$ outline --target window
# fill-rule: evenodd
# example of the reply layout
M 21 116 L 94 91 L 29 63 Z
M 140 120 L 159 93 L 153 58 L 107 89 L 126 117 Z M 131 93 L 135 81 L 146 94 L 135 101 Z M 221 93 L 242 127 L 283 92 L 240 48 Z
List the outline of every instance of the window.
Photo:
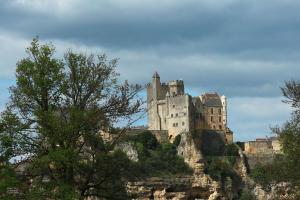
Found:
M 221 116 L 221 109 L 219 107 L 218 112 Z
M 215 125 L 213 125 L 213 129 L 216 129 Z
M 178 123 L 176 123 L 176 127 L 178 127 Z
M 213 122 L 213 116 L 211 116 L 211 122 Z
M 178 117 L 178 113 L 176 113 L 176 117 Z
M 175 108 L 175 105 L 173 105 L 173 108 Z
M 184 124 L 186 123 L 182 122 L 182 126 L 186 125 Z
M 219 122 L 223 121 L 222 120 L 220 115 L 219 118 Z
M 171 118 L 173 118 L 173 114 L 171 114 Z
M 222 126 L 220 124 L 219 127 L 220 131 L 222 128 Z
M 211 108 L 211 114 L 213 114 L 213 108 Z
M 175 125 L 177 124 L 173 123 L 173 127 L 177 126 Z
M 186 116 L 186 113 L 183 113 L 184 116 Z

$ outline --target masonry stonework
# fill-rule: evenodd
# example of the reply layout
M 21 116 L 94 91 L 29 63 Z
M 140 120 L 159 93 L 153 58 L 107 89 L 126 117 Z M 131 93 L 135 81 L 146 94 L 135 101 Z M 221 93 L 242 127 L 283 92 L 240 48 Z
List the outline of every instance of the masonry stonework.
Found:
M 147 89 L 148 126 L 148 129 L 152 131 L 168 131 L 168 140 L 173 141 L 177 135 L 183 132 L 200 133 L 204 131 L 215 131 L 222 134 L 226 143 L 233 143 L 233 134 L 227 126 L 227 100 L 225 96 L 220 96 L 216 93 L 207 93 L 194 97 L 184 92 L 184 82 L 181 80 L 175 80 L 168 83 L 161 83 L 160 77 L 156 71 L 152 78 L 152 82 L 148 84 Z

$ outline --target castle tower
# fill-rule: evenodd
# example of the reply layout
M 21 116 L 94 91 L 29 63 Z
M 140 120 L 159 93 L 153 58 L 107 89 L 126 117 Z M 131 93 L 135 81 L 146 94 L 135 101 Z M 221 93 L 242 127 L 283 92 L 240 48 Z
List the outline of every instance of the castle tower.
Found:
M 169 86 L 170 94 L 171 96 L 184 95 L 184 84 L 182 80 L 177 80 L 169 82 Z
M 156 71 L 153 75 L 152 80 L 153 96 L 153 100 L 156 101 L 154 100 L 159 100 L 159 92 L 161 88 L 160 77 L 158 73 Z
M 224 96 L 221 96 L 222 107 L 223 113 L 222 111 L 223 115 L 223 123 L 226 128 L 227 126 L 227 100 L 226 96 L 222 95 Z

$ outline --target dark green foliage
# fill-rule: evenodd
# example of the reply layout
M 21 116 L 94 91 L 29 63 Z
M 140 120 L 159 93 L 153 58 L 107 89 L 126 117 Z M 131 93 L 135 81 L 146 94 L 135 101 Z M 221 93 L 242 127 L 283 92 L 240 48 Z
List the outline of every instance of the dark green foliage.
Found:
M 190 174 L 192 171 L 187 165 L 182 158 L 177 155 L 176 145 L 169 143 L 165 143 L 159 144 L 154 136 L 148 130 L 128 139 L 133 142 L 138 152 L 139 161 L 136 165 L 135 170 L 139 171 L 138 172 L 138 176 L 167 176 L 179 174 Z
M 228 144 L 226 145 L 225 146 L 224 155 L 227 156 L 239 156 L 238 150 L 238 146 L 237 148 L 236 144 Z
M 173 144 L 177 147 L 178 147 L 181 141 L 181 135 L 180 134 L 176 136 L 173 142 Z
M 11 194 L 7 193 L 10 188 L 21 188 L 21 182 L 19 178 L 17 176 L 14 170 L 12 165 L 8 164 L 6 165 L 0 165 L 0 199 L 9 200 L 15 199 L 15 196 Z
M 231 160 L 226 157 L 222 156 L 221 157 L 215 156 L 211 156 L 213 157 L 206 157 L 207 166 L 206 169 L 206 173 L 210 175 L 213 178 L 217 180 L 223 180 L 227 177 L 233 177 L 235 173 L 233 169 L 233 165 L 231 161 Z
M 271 179 L 270 181 L 269 176 L 270 175 L 266 173 L 268 172 L 267 169 L 269 167 L 260 166 L 262 165 L 258 165 L 255 167 L 256 168 L 252 170 L 251 175 L 253 179 L 256 183 L 258 183 L 265 188 L 271 183 L 269 182 L 273 180 Z
M 149 131 L 144 131 L 140 133 L 133 136 L 129 137 L 129 140 L 134 142 L 136 143 L 140 143 L 144 146 L 143 147 L 147 149 L 152 150 L 156 149 L 158 146 L 159 145 L 157 140 L 153 134 Z
M 70 51 L 66 53 L 64 59 L 55 58 L 55 47 L 50 44 L 40 44 L 36 37 L 27 50 L 28 56 L 17 63 L 16 76 L 16 85 L 10 88 L 11 100 L 6 109 L 0 116 L 0 161 L 1 171 L 10 169 L 12 176 L 5 176 L 1 174 L 0 185 L 2 192 L 8 187 L 4 183 L 11 185 L 21 182 L 24 199 L 83 199 L 88 196 L 93 195 L 101 198 L 112 199 L 121 199 L 126 197 L 123 181 L 127 179 L 130 163 L 127 157 L 120 152 L 110 153 L 114 146 L 119 141 L 116 139 L 106 146 L 99 135 L 100 130 L 113 130 L 114 134 L 118 135 L 122 134 L 122 130 L 111 127 L 121 120 L 130 123 L 133 115 L 139 112 L 141 107 L 141 100 L 137 95 L 141 88 L 139 85 L 130 85 L 127 81 L 122 84 L 118 82 L 119 75 L 116 71 L 117 59 L 110 60 L 104 55 L 86 55 Z M 24 173 L 29 177 L 15 176 L 13 166 L 9 162 L 10 158 L 24 156 L 28 165 Z M 1 195 L 1 199 L 7 198 Z
M 213 178 L 217 180 L 223 180 L 227 177 L 235 178 L 236 174 L 233 168 L 236 162 L 236 158 L 239 157 L 238 150 L 237 146 L 234 144 L 226 144 L 224 148 L 223 156 L 207 156 L 205 157 L 206 161 L 206 173 L 208 173 Z
M 245 189 L 243 190 L 242 191 L 242 192 L 240 196 L 239 200 L 256 200 L 255 196 L 250 190 L 246 189 Z
M 275 156 L 273 163 L 264 165 L 258 165 L 253 171 L 252 169 L 251 175 L 256 182 L 260 184 L 267 189 L 270 188 L 270 184 L 284 181 L 292 183 L 296 186 L 300 187 L 300 172 L 299 168 L 300 164 L 300 85 L 299 81 L 288 81 L 282 89 L 283 95 L 286 98 L 283 102 L 290 104 L 292 108 L 294 108 L 293 112 L 292 119 L 284 124 L 282 128 L 276 127 L 271 129 L 278 137 L 281 144 L 283 154 Z M 300 191 L 297 192 L 300 193 Z

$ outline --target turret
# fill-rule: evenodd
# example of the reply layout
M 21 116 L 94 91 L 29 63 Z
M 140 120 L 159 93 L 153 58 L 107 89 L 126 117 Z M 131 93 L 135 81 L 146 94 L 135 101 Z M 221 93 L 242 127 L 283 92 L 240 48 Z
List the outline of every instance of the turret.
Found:
M 169 86 L 170 94 L 171 96 L 184 95 L 184 84 L 182 80 L 177 80 L 169 82 Z
M 161 88 L 160 77 L 158 73 L 156 71 L 153 75 L 152 79 L 153 95 L 153 100 L 158 100 L 159 98 L 159 91 Z
M 223 122 L 226 128 L 227 126 L 227 100 L 226 96 L 222 95 L 224 96 L 221 96 L 222 107 L 223 113 L 222 111 L 223 115 Z

